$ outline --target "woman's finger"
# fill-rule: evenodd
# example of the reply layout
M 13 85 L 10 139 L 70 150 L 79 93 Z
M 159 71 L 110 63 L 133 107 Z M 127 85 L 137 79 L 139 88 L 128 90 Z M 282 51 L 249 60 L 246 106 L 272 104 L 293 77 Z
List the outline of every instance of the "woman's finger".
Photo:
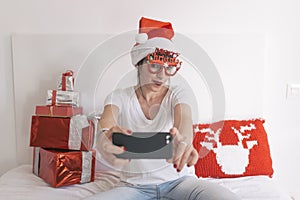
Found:
M 188 161 L 187 160 L 187 165 L 190 166 L 192 166 L 196 164 L 198 160 L 199 156 L 197 151 L 194 147 L 193 150 L 191 153 L 191 155 Z
M 188 148 L 187 149 L 181 157 L 178 163 L 177 167 L 177 171 L 181 171 L 185 164 L 187 164 L 187 163 L 191 156 L 191 154 L 193 150 L 194 149 L 190 147 Z
M 125 149 L 124 151 L 124 147 L 117 146 L 112 144 L 113 143 L 106 142 L 108 143 L 104 143 L 103 146 L 104 151 L 108 153 L 115 154 L 119 154 L 124 153 Z
M 183 141 L 182 141 L 178 143 L 175 148 L 175 154 L 173 156 L 173 163 L 176 169 L 179 166 L 181 158 L 185 152 L 187 147 L 187 144 Z

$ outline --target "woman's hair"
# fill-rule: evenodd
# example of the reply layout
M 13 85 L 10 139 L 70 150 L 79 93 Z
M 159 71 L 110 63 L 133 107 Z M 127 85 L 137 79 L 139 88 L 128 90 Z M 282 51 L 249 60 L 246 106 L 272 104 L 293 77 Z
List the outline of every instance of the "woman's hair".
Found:
M 138 67 L 144 63 L 147 59 L 147 57 L 144 57 L 144 58 L 140 60 L 137 64 L 137 68 Z

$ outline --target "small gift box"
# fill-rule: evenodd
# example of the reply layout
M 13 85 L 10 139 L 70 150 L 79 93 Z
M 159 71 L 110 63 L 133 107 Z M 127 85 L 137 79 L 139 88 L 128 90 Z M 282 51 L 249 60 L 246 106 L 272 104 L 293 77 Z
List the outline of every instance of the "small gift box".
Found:
M 43 116 L 60 117 L 69 117 L 84 113 L 83 112 L 83 108 L 81 107 L 63 106 L 58 106 L 42 105 L 38 105 L 35 110 L 35 114 L 39 116 Z
M 36 116 L 32 116 L 31 128 L 30 141 L 30 146 L 38 147 L 51 148 L 71 150 L 91 150 L 93 146 L 94 136 L 96 131 L 92 120 L 88 120 L 85 115 L 77 115 L 69 118 L 63 117 L 58 117 Z
M 33 153 L 33 173 L 41 178 L 46 182 L 54 187 L 58 187 L 90 182 L 94 181 L 95 175 L 95 158 L 96 154 L 95 150 L 89 151 L 72 151 L 62 150 L 46 149 L 38 147 L 35 147 Z
M 67 70 L 64 74 L 63 72 L 61 78 L 58 82 L 58 90 L 67 91 L 73 91 L 74 89 L 74 82 L 73 71 L 69 70 Z
M 52 90 L 48 90 L 47 95 L 47 101 L 46 105 L 59 106 L 68 106 L 79 107 L 79 92 L 70 91 Z

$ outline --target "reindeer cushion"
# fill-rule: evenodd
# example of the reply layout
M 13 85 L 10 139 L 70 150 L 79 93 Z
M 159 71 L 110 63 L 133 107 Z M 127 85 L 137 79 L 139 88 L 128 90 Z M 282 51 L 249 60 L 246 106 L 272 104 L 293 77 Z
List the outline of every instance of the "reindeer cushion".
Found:
M 246 176 L 257 175 L 267 175 L 271 177 L 273 173 L 272 163 L 267 136 L 266 132 L 263 125 L 265 120 L 259 119 L 255 119 L 251 120 L 225 120 L 209 124 L 194 124 L 194 147 L 199 151 L 199 159 L 195 166 L 196 176 L 201 177 L 226 178 Z

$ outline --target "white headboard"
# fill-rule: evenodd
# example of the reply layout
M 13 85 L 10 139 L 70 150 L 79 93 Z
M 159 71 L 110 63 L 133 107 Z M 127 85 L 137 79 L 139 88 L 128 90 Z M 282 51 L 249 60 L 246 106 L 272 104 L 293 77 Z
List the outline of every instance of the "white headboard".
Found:
M 13 54 L 13 66 L 16 120 L 17 156 L 18 164 L 31 163 L 31 150 L 29 142 L 31 117 L 34 113 L 35 105 L 45 104 L 47 90 L 56 88 L 58 79 L 62 72 L 68 69 L 74 70 L 76 87 L 81 93 L 82 107 L 87 110 L 87 115 L 92 110 L 101 113 L 102 104 L 107 94 L 114 88 L 135 82 L 135 69 L 131 64 L 128 52 L 111 61 L 106 69 L 101 72 L 101 78 L 95 75 L 94 67 L 88 68 L 87 65 L 97 65 L 100 61 L 94 54 L 109 37 L 109 35 L 99 34 L 16 34 L 12 35 Z M 250 118 L 262 115 L 263 95 L 262 97 L 264 76 L 264 36 L 259 34 L 207 34 L 189 35 L 190 39 L 199 45 L 202 50 L 202 58 L 207 61 L 202 63 L 214 64 L 220 77 L 226 100 L 225 104 L 225 118 Z M 198 112 L 194 120 L 206 122 L 212 118 L 213 108 L 211 94 L 205 78 L 189 60 L 188 56 L 184 56 L 185 63 L 178 76 L 172 81 L 179 84 L 185 81 L 194 90 L 197 102 Z M 84 85 L 91 79 L 97 84 L 92 90 L 93 98 L 90 99 L 89 85 Z M 128 51 L 134 43 L 134 38 L 128 42 Z M 126 81 L 129 77 L 131 81 Z

